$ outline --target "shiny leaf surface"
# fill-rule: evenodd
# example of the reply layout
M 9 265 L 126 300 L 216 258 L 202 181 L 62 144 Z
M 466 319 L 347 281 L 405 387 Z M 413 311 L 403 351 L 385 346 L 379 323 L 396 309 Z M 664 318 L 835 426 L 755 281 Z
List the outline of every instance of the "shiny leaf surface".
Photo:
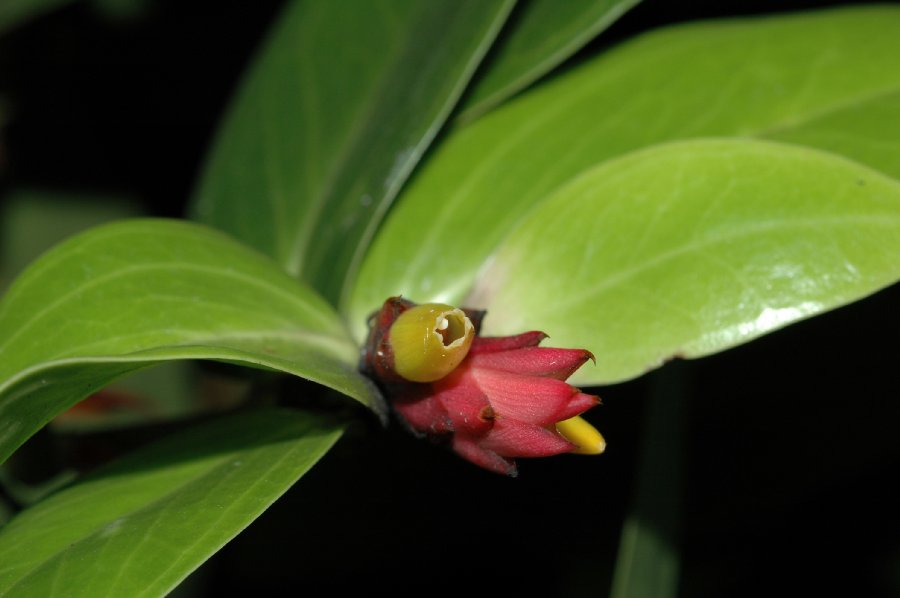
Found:
M 0 596 L 162 596 L 248 525 L 318 461 L 341 435 L 342 425 L 300 412 L 271 410 L 238 414 L 192 429 L 134 453 L 22 512 L 0 531 Z
M 579 384 L 605 383 L 632 378 L 673 357 L 698 357 L 739 344 L 791 323 L 866 296 L 900 279 L 900 182 L 833 154 L 770 142 L 743 140 L 698 140 L 671 144 L 633 154 L 585 173 L 532 212 L 503 243 L 467 303 L 491 308 L 483 326 L 485 334 L 509 334 L 530 329 L 549 331 L 554 345 L 587 348 L 597 356 L 597 368 L 584 367 L 572 377 Z
M 342 305 L 358 337 L 363 333 L 366 314 L 389 295 L 403 294 L 413 300 L 458 304 L 468 293 L 479 269 L 510 229 L 540 201 L 584 170 L 628 152 L 670 140 L 711 136 L 768 137 L 799 142 L 851 157 L 895 177 L 900 176 L 900 103 L 900 71 L 896 58 L 900 53 L 900 6 L 872 6 L 777 17 L 689 24 L 646 34 L 514 100 L 448 137 L 416 176 L 385 223 L 364 264 L 352 295 Z
M 482 76 L 477 78 L 462 107 L 458 118 L 458 122 L 468 122 L 476 118 L 552 70 L 615 21 L 640 0 L 529 0 L 519 4 L 508 29 L 508 34 L 496 43 Z
M 195 213 L 202 220 L 269 254 L 291 274 L 310 282 L 327 297 L 335 297 L 343 284 L 345 271 L 354 269 L 385 210 L 439 129 L 508 13 L 511 1 L 410 2 L 403 0 L 350 0 L 338 2 L 290 2 L 246 80 L 218 138 L 198 194 Z
M 33 264 L 6 293 L 0 308 L 0 460 L 57 414 L 121 375 L 158 362 L 176 359 L 216 359 L 283 371 L 324 384 L 379 410 L 381 398 L 369 381 L 356 372 L 357 351 L 336 314 L 320 297 L 282 272 L 271 260 L 208 228 L 178 221 L 136 220 L 99 227 L 65 242 Z

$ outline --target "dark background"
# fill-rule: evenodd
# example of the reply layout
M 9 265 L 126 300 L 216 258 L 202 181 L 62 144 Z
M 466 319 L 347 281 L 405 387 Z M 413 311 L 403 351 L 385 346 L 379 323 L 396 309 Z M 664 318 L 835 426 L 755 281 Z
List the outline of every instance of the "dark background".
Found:
M 835 595 L 900 596 L 900 493 L 894 485 L 900 471 L 898 355 L 900 290 L 895 286 L 870 298 L 708 359 L 672 364 L 639 380 L 596 390 L 605 402 L 589 416 L 610 442 L 607 454 L 598 458 L 569 457 L 521 462 L 518 480 L 491 475 L 394 429 L 382 433 L 374 424 L 361 423 L 277 504 L 187 581 L 181 592 L 215 595 L 228 591 L 275 595 L 297 591 L 351 591 L 357 584 L 402 593 L 444 594 L 527 591 L 557 596 L 603 596 L 609 585 L 623 519 L 636 492 L 640 444 L 654 441 L 641 433 L 651 399 L 677 406 L 684 425 L 684 449 L 665 445 L 684 466 L 683 488 L 670 486 L 661 472 L 650 498 L 683 499 L 682 533 L 660 525 L 683 549 L 681 596 Z M 8 108 L 0 155 L 4 190 L 28 187 L 125 195 L 139 200 L 150 215 L 181 216 L 217 124 L 251 56 L 278 10 L 279 2 L 191 2 L 171 0 L 145 3 L 132 15 L 114 17 L 87 3 L 73 4 L 0 38 L 0 93 Z M 647 0 L 581 53 L 581 57 L 637 33 L 665 24 L 701 18 L 765 13 L 847 3 L 762 1 L 677 3 Z

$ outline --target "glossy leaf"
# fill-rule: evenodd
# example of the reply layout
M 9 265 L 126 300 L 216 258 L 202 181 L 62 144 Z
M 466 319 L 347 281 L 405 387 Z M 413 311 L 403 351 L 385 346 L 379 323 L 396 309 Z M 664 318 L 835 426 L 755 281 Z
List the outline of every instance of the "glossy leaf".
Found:
M 695 23 L 663 30 L 640 37 L 512 101 L 448 137 L 418 173 L 386 221 L 366 259 L 352 295 L 342 306 L 358 337 L 362 335 L 366 314 L 388 296 L 401 293 L 414 300 L 459 303 L 470 289 L 477 272 L 502 238 L 536 203 L 586 169 L 627 152 L 670 140 L 716 135 L 763 136 L 798 141 L 841 153 L 900 178 L 900 118 L 887 118 L 898 113 L 900 71 L 896 58 L 900 53 L 900 6 L 874 6 L 741 21 Z
M 50 248 L 67 238 L 95 226 L 122 219 L 141 216 L 140 206 L 128 198 L 90 194 L 64 193 L 32 189 L 16 190 L 5 197 L 0 208 L 0 293 L 33 261 Z M 112 384 L 108 390 L 121 397 L 126 396 L 135 401 L 136 409 L 115 409 L 116 413 L 100 410 L 87 410 L 62 420 L 58 418 L 53 423 L 81 430 L 120 426 L 124 423 L 133 423 L 151 418 L 181 416 L 196 410 L 195 384 L 196 378 L 190 363 L 173 361 L 135 374 Z
M 473 120 L 546 74 L 609 26 L 641 0 L 528 0 L 518 5 L 506 33 L 492 49 L 490 56 L 483 68 L 483 74 L 475 80 L 472 89 L 468 92 L 458 118 L 461 123 Z
M 158 362 L 175 359 L 216 359 L 285 371 L 326 385 L 380 410 L 380 398 L 373 385 L 356 371 L 357 351 L 335 313 L 320 297 L 282 272 L 270 259 L 246 248 L 217 231 L 184 222 L 160 220 L 136 220 L 96 228 L 61 245 L 34 264 L 17 280 L 0 305 L 0 461 L 54 416 L 121 375 Z
M 348 269 L 354 270 L 383 213 L 439 129 L 508 13 L 512 1 L 409 2 L 404 0 L 347 0 L 339 2 L 290 2 L 240 92 L 219 136 L 197 197 L 196 214 L 202 220 L 228 232 L 276 259 L 290 273 L 312 282 L 327 297 L 336 297 Z
M 535 209 L 500 246 L 467 304 L 491 308 L 483 326 L 486 334 L 507 334 L 533 329 L 548 331 L 555 345 L 587 348 L 597 356 L 597 368 L 583 368 L 572 377 L 579 384 L 605 383 L 632 378 L 673 357 L 698 357 L 742 343 L 783 326 L 867 295 L 900 279 L 900 182 L 829 153 L 776 143 L 745 140 L 696 140 L 662 146 L 627 156 L 587 172 Z
M 162 596 L 248 525 L 316 463 L 341 436 L 342 426 L 301 412 L 274 410 L 239 414 L 192 429 L 134 453 L 21 513 L 0 531 L 0 596 Z

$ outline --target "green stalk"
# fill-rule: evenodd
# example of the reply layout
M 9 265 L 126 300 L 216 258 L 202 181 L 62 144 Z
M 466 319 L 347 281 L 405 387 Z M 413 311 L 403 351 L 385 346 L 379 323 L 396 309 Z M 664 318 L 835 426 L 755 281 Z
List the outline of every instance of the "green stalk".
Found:
M 634 499 L 624 524 L 613 578 L 611 598 L 672 598 L 677 595 L 680 569 L 680 545 L 683 505 L 685 404 L 688 384 L 688 363 L 673 361 L 655 375 L 645 408 L 643 440 L 640 449 Z

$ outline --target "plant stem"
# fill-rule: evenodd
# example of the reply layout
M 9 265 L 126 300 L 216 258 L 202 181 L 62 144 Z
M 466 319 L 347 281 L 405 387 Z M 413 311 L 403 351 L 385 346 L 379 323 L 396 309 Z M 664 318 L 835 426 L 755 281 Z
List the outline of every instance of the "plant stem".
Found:
M 680 542 L 683 505 L 685 403 L 687 395 L 689 363 L 676 360 L 655 374 L 645 409 L 643 437 L 638 459 L 638 470 L 634 497 L 623 527 L 611 591 L 612 598 L 669 598 L 677 596 L 680 566 Z

